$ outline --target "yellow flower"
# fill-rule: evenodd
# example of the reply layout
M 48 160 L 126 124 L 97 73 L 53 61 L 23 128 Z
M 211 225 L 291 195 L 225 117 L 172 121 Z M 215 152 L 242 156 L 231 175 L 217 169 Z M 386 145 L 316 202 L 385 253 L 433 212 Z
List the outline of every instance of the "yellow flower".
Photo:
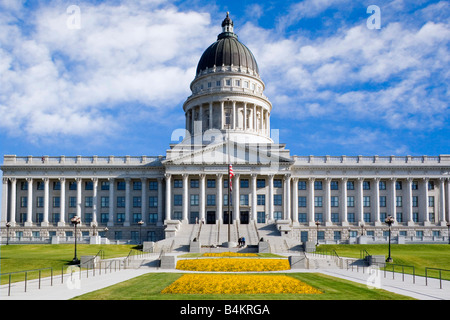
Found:
M 321 292 L 315 288 L 308 285 L 294 278 L 284 275 L 230 275 L 196 274 L 186 274 L 181 277 L 163 290 L 162 294 L 254 294 L 277 294 L 281 293 L 292 294 L 320 294 Z
M 254 271 L 277 271 L 290 269 L 290 265 L 288 259 L 258 259 L 246 258 L 242 259 L 230 258 L 210 258 L 208 259 L 194 259 L 178 260 L 176 268 L 180 270 L 199 271 L 222 271 L 231 272 Z

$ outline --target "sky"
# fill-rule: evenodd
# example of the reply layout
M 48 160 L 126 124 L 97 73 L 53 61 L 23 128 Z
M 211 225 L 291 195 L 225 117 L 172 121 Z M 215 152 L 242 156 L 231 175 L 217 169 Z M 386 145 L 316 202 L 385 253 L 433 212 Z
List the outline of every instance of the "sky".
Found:
M 11 154 L 19 156 L 85 156 L 164 155 L 170 144 L 172 131 L 185 127 L 185 117 L 181 106 L 190 94 L 190 84 L 203 51 L 216 40 L 227 11 L 234 22 L 234 30 L 240 39 L 253 53 L 258 63 L 260 75 L 266 86 L 264 93 L 272 103 L 271 129 L 279 129 L 279 142 L 286 144 L 292 155 L 349 155 L 411 156 L 450 154 L 449 72 L 450 6 L 449 1 L 404 0 L 383 0 L 226 1 L 101 0 L 93 1 L 72 0 L 38 1 L 0 0 L 0 156 Z M 367 10 L 373 4 L 378 10 Z

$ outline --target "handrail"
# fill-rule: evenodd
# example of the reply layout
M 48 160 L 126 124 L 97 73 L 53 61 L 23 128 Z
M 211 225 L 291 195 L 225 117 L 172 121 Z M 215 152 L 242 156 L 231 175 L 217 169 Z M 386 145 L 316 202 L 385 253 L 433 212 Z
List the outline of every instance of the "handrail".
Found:
M 442 289 L 442 271 L 450 272 L 450 270 L 446 269 L 435 268 L 429 267 L 425 267 L 425 275 L 426 285 L 428 285 L 428 270 L 437 270 L 439 271 L 440 289 Z
M 371 254 L 365 249 L 361 249 L 363 250 L 360 250 L 360 259 L 366 259 L 368 255 L 369 257 Z

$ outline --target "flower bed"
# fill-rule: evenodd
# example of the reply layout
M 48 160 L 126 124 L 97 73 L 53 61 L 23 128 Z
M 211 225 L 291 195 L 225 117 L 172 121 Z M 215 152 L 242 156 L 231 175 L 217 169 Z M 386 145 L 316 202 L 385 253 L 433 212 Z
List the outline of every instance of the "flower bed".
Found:
M 294 278 L 283 275 L 226 275 L 196 274 L 186 274 L 181 277 L 163 290 L 161 293 L 166 294 L 257 294 L 278 294 L 282 293 L 293 294 L 320 294 L 322 292 L 313 287 L 306 284 Z
M 290 269 L 290 265 L 288 259 L 263 259 L 245 258 L 241 259 L 237 258 L 207 258 L 203 259 L 196 259 L 178 260 L 176 268 L 180 270 L 199 271 L 222 271 L 229 272 L 262 271 L 277 271 Z
M 247 253 L 229 252 L 223 252 L 221 253 L 205 253 L 201 256 L 208 257 L 258 257 L 258 254 L 254 253 Z

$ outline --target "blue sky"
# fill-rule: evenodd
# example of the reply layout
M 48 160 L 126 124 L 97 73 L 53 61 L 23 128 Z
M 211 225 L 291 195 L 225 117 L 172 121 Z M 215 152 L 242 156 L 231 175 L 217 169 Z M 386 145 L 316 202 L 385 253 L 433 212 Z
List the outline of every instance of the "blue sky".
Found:
M 0 0 L 0 155 L 15 154 L 20 156 L 163 155 L 171 142 L 169 137 L 175 129 L 184 128 L 183 102 L 190 94 L 189 86 L 201 55 L 221 31 L 221 22 L 229 10 L 239 39 L 255 54 L 266 89 L 265 93 L 272 103 L 271 128 L 280 130 L 280 142 L 285 143 L 292 155 L 434 155 L 450 154 L 449 103 L 449 72 L 450 6 L 447 1 L 381 1 L 319 0 L 289 1 L 119 1 L 34 1 Z M 372 16 L 367 11 L 369 4 L 380 7 L 381 29 L 368 29 L 366 22 Z M 67 8 L 73 5 L 79 8 L 79 20 L 74 20 L 75 13 Z M 68 27 L 67 21 L 80 28 Z

